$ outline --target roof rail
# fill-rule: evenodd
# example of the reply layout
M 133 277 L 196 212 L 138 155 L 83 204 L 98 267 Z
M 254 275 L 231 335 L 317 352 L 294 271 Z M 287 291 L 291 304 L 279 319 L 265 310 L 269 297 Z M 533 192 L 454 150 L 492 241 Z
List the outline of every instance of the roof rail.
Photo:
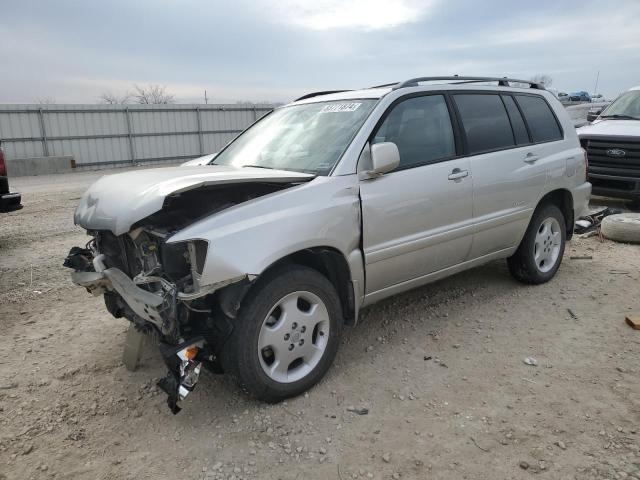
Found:
M 391 87 L 396 85 L 400 82 L 391 82 L 393 83 L 388 83 L 380 85 L 370 86 L 372 87 L 366 87 L 369 89 L 374 89 L 378 88 Z
M 352 91 L 350 90 L 330 90 L 328 91 L 321 91 L 309 93 L 302 96 L 294 100 L 294 102 L 310 98 L 317 96 L 343 92 Z
M 465 77 L 456 75 L 456 76 L 424 77 L 419 77 L 406 80 L 397 84 L 393 88 L 394 90 L 408 87 L 417 86 L 419 82 L 436 81 L 444 81 L 448 80 L 455 81 L 460 81 L 460 83 L 491 82 L 498 82 L 498 86 L 510 86 L 509 82 L 530 84 L 530 88 L 542 90 L 545 89 L 543 85 L 529 80 L 523 80 L 504 77 L 501 78 L 497 77 Z

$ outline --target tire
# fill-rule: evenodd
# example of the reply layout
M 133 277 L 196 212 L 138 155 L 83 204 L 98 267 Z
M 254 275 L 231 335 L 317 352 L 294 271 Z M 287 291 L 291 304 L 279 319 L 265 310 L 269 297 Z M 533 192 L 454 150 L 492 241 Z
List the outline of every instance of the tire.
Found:
M 618 242 L 629 243 L 640 243 L 640 213 L 623 213 L 608 216 L 604 218 L 601 224 L 601 231 L 604 237 Z
M 223 349 L 222 361 L 224 370 L 236 377 L 241 388 L 259 400 L 273 403 L 301 394 L 321 380 L 330 367 L 337 352 L 343 319 L 341 304 L 337 292 L 327 278 L 314 269 L 296 265 L 286 265 L 262 277 L 244 300 L 239 312 L 233 332 Z
M 566 239 L 566 224 L 564 216 L 558 207 L 553 204 L 543 204 L 538 207 L 534 213 L 523 239 L 514 255 L 508 258 L 507 262 L 510 272 L 518 281 L 529 284 L 539 284 L 547 282 L 554 277 L 561 263 L 564 252 Z

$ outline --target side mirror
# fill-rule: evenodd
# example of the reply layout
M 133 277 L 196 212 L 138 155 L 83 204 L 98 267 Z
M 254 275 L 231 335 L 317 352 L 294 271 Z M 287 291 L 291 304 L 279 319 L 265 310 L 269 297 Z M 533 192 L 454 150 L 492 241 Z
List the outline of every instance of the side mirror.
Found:
M 382 143 L 378 143 L 371 146 L 371 169 L 364 172 L 366 178 L 373 178 L 394 170 L 399 165 L 400 159 L 399 151 L 395 143 L 389 142 L 384 142 Z

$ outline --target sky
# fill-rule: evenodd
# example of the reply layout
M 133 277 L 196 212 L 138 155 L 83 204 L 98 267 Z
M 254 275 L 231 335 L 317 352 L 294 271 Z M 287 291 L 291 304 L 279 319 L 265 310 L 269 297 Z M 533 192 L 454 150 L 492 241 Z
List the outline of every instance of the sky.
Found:
M 539 73 L 552 76 L 552 88 L 567 92 L 583 90 L 593 93 L 599 70 L 598 92 L 610 98 L 640 82 L 640 0 L 616 0 L 614 9 L 600 1 L 580 0 L 503 1 L 499 0 L 230 0 L 125 0 L 0 0 L 0 103 L 31 103 L 44 98 L 60 103 L 97 103 L 102 93 L 124 94 L 137 85 L 160 84 L 181 103 L 203 103 L 205 89 L 210 103 L 233 103 L 237 101 L 287 102 L 309 91 L 356 88 L 398 81 L 417 76 L 459 75 L 504 76 L 527 79 Z

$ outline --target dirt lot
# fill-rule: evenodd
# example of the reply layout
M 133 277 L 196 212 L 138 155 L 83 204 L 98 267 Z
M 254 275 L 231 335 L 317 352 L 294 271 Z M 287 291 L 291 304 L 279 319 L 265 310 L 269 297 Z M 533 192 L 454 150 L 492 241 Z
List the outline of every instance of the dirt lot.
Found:
M 72 286 L 62 262 L 70 247 L 84 244 L 88 238 L 72 224 L 72 212 L 84 188 L 99 175 L 87 173 L 52 177 L 15 179 L 11 185 L 24 193 L 24 210 L 0 217 L 0 446 L 0 479 L 55 478 L 108 479 L 177 478 L 388 479 L 567 479 L 640 478 L 640 333 L 624 325 L 625 314 L 640 311 L 640 247 L 578 238 L 571 242 L 558 275 L 551 283 L 533 288 L 514 282 L 500 261 L 387 300 L 366 310 L 358 327 L 346 329 L 337 361 L 323 382 L 304 396 L 278 405 L 264 405 L 247 398 L 223 377 L 207 375 L 176 417 L 170 413 L 154 383 L 165 371 L 152 351 L 136 373 L 127 372 L 120 362 L 127 322 L 109 317 L 101 301 Z M 538 359 L 537 367 L 522 362 L 529 355 Z M 368 408 L 368 414 L 361 416 L 348 407 Z M 593 260 L 569 259 L 576 255 L 591 255 Z

